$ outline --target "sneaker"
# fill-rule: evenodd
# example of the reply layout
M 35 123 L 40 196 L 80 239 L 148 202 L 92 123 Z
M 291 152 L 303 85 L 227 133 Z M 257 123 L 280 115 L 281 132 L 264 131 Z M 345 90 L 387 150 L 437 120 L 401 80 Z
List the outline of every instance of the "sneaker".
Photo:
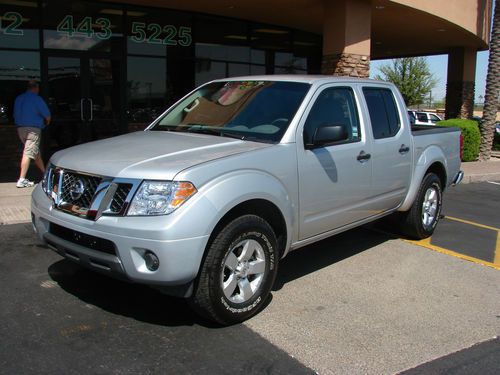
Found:
M 34 186 L 34 182 L 29 180 L 25 178 L 23 179 L 19 179 L 17 182 L 16 187 L 19 188 L 32 187 Z

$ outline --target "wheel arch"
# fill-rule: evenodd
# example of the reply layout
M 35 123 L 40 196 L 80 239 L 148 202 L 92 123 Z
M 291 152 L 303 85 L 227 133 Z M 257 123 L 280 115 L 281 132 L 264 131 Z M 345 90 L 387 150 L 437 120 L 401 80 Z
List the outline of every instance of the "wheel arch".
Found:
M 442 191 L 444 191 L 446 187 L 447 183 L 447 175 L 446 170 L 444 166 L 441 162 L 437 161 L 430 165 L 429 167 L 425 173 L 424 174 L 424 178 L 428 173 L 433 173 L 437 175 L 440 180 L 441 184 Z
M 446 159 L 441 149 L 434 146 L 430 146 L 421 154 L 416 164 L 412 180 L 406 197 L 403 203 L 397 211 L 408 211 L 411 207 L 417 195 L 420 186 L 423 180 L 428 173 L 434 173 L 439 177 L 442 187 L 443 192 L 445 190 L 448 184 L 447 165 Z
M 230 222 L 236 218 L 248 214 L 252 214 L 258 216 L 267 221 L 272 228 L 278 241 L 279 258 L 284 255 L 288 237 L 287 225 L 282 212 L 275 204 L 268 200 L 264 199 L 250 199 L 236 205 L 223 215 L 214 228 L 208 241 L 207 248 L 220 230 Z

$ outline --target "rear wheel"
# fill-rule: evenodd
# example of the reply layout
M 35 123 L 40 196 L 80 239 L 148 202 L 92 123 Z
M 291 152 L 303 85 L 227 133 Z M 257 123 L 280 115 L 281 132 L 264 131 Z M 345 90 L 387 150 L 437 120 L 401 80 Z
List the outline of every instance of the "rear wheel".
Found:
M 225 325 L 237 323 L 245 320 L 256 314 L 264 305 L 273 285 L 277 271 L 277 242 L 276 237 L 270 225 L 260 217 L 253 215 L 244 215 L 230 222 L 217 234 L 209 246 L 197 283 L 196 289 L 190 301 L 195 310 L 203 316 L 209 319 Z
M 438 176 L 434 173 L 430 173 L 425 176 L 422 182 L 414 202 L 410 210 L 402 214 L 402 229 L 405 234 L 414 239 L 421 239 L 429 237 L 433 234 L 435 228 L 440 218 L 442 205 L 442 191 L 441 182 Z

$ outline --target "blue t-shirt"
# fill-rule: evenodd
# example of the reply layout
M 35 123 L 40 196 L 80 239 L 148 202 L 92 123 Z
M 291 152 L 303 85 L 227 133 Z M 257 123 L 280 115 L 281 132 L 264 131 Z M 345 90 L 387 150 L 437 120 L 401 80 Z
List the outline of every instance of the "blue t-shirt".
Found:
M 50 116 L 50 112 L 46 104 L 42 98 L 36 94 L 30 91 L 26 91 L 26 92 L 18 96 L 15 101 L 14 110 L 14 118 L 16 126 L 21 127 L 34 127 L 42 129 L 45 127 L 44 119 Z

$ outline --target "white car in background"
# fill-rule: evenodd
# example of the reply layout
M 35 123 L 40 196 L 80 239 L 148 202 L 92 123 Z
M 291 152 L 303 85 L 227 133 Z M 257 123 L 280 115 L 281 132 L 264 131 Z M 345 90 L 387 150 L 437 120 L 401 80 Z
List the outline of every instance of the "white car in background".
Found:
M 411 116 L 415 118 L 415 125 L 435 125 L 437 121 L 442 121 L 442 118 L 434 113 L 430 112 L 416 111 L 409 110 L 408 112 Z

